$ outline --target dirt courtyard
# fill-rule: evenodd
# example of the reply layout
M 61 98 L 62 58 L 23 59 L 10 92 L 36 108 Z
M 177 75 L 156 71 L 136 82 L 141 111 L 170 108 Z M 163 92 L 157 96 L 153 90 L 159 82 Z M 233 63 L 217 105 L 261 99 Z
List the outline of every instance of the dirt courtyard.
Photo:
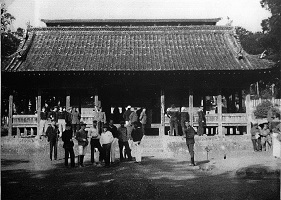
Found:
M 188 165 L 189 163 L 188 157 L 176 156 L 172 158 L 167 158 L 158 155 L 143 157 L 143 162 L 139 164 L 132 162 L 117 162 L 109 168 L 92 166 L 87 155 L 84 168 L 64 168 L 63 149 L 59 148 L 58 161 L 50 161 L 48 151 L 43 151 L 24 153 L 19 154 L 11 151 L 2 150 L 1 162 L 2 194 L 2 199 L 116 199 L 171 199 L 175 200 L 180 199 L 204 199 L 221 200 L 226 199 L 269 200 L 280 199 L 280 182 L 278 169 L 280 169 L 280 160 L 272 158 L 270 152 L 252 152 L 248 151 L 240 152 L 234 152 L 224 159 L 220 156 L 213 155 L 210 163 L 215 166 L 213 170 L 200 170 L 208 161 L 201 158 L 197 160 L 198 167 L 192 167 Z

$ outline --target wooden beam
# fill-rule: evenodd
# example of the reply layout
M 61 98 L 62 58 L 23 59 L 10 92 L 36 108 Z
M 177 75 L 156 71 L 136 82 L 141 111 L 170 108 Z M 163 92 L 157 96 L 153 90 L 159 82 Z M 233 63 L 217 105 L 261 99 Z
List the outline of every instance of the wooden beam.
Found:
M 189 90 L 189 110 L 190 120 L 190 124 L 192 127 L 194 122 L 193 121 L 194 112 L 193 114 L 193 91 L 191 87 Z
M 224 133 L 223 134 L 222 119 L 222 98 L 221 91 L 219 88 L 218 93 L 217 100 L 218 118 L 218 135 L 223 135 Z
M 11 95 L 13 94 L 9 95 L 9 106 L 8 121 L 8 136 L 12 136 L 12 125 L 13 109 L 13 95 Z
M 251 117 L 250 102 L 250 94 L 247 94 L 246 97 L 246 108 L 247 122 L 247 130 L 246 134 L 250 134 L 251 126 Z
M 100 106 L 99 103 L 98 91 L 96 88 L 95 93 L 95 94 L 94 98 L 95 106 L 99 107 Z

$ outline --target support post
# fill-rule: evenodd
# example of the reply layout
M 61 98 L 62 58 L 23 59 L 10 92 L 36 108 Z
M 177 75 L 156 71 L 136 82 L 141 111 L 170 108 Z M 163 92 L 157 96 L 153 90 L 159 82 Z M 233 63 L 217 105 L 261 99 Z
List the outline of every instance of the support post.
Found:
M 161 103 L 161 126 L 159 132 L 159 136 L 164 136 L 165 134 L 165 100 L 164 89 L 161 89 L 161 98 L 160 96 L 161 100 L 160 99 Z
M 68 90 L 66 94 L 66 110 L 68 110 L 70 106 L 70 91 Z
M 95 104 L 95 106 L 97 106 L 98 108 L 99 104 L 98 91 L 98 89 L 96 89 L 95 92 L 94 100 Z
M 192 127 L 194 122 L 193 121 L 194 112 L 193 114 L 193 91 L 190 87 L 189 92 L 189 112 L 190 120 L 190 124 Z
M 238 94 L 239 96 L 239 113 L 242 113 L 242 107 L 243 106 L 242 99 L 243 101 L 242 96 L 242 89 L 240 89 Z
M 247 122 L 247 130 L 246 134 L 250 134 L 251 126 L 251 116 L 250 101 L 250 94 L 247 94 L 246 97 L 246 108 Z
M 8 121 L 8 136 L 12 136 L 12 125 L 13 109 L 13 95 L 11 95 L 13 94 L 9 95 L 9 106 Z
M 231 101 L 232 106 L 231 104 L 232 110 L 231 108 L 232 112 L 232 113 L 236 113 L 237 111 L 236 110 L 236 106 L 235 97 L 236 99 L 235 91 L 233 91 L 232 94 L 232 103 Z
M 218 135 L 222 135 L 225 133 L 223 133 L 222 118 L 222 100 L 221 89 L 219 89 L 218 92 L 217 100 L 218 118 Z
M 37 135 L 39 135 L 40 125 L 41 115 L 40 117 L 41 109 L 41 102 L 42 98 L 41 95 L 41 91 L 39 88 L 38 92 L 37 101 Z

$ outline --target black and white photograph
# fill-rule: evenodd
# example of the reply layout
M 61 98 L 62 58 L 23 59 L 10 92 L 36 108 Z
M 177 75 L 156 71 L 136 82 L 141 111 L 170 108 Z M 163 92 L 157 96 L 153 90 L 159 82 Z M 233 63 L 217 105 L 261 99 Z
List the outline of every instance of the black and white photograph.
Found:
M 189 199 L 208 200 L 277 200 L 281 199 L 281 52 L 281 0 L 0 0 L 1 4 L 1 192 L 1 199 L 18 200 L 86 199 L 95 200 L 185 200 Z

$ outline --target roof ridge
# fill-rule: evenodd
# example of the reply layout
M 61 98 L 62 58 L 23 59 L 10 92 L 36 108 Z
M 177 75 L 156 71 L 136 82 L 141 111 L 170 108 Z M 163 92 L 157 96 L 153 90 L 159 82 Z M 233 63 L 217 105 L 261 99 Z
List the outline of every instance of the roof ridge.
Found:
M 79 30 L 84 31 L 92 30 L 103 31 L 146 31 L 168 30 L 175 31 L 188 30 L 193 31 L 191 30 L 198 31 L 232 31 L 233 28 L 228 26 L 224 26 L 206 25 L 193 25 L 191 26 L 87 26 L 83 27 L 79 26 L 63 27 L 65 26 L 57 27 L 34 27 L 29 29 L 29 31 L 75 31 Z

